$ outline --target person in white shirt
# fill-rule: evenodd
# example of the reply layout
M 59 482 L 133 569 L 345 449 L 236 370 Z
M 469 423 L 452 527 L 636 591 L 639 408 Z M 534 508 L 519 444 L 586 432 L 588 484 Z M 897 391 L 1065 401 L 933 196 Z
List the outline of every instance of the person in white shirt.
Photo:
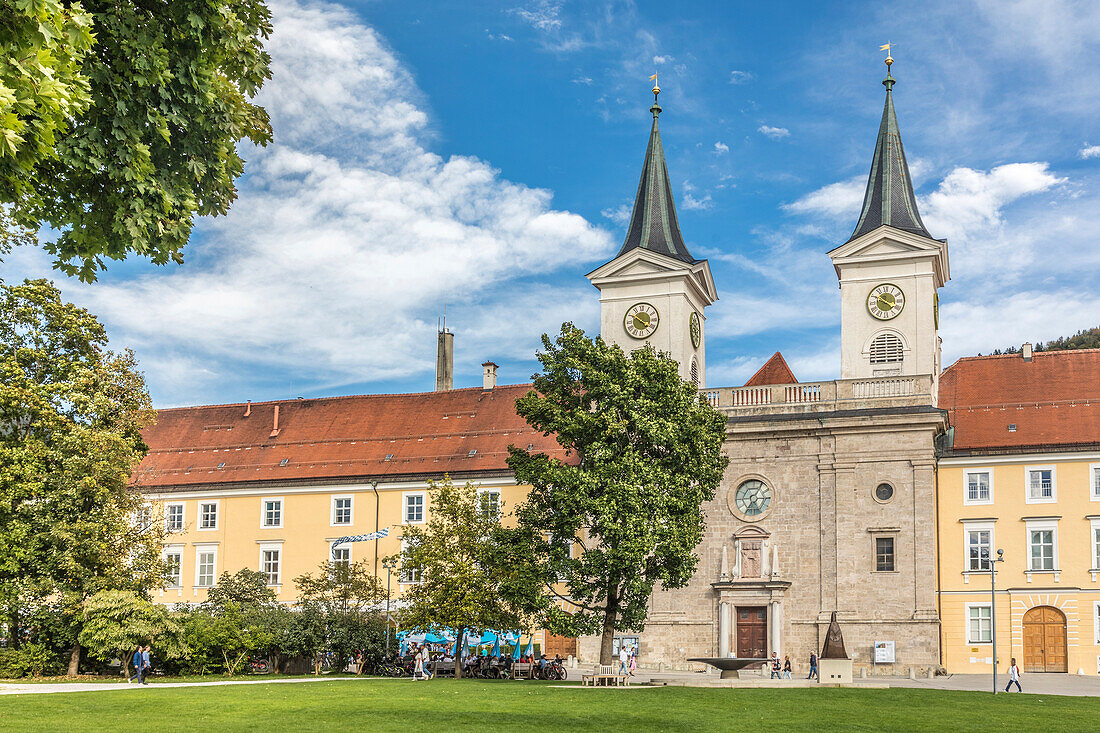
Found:
M 624 644 L 620 649 L 619 656 L 620 664 L 619 675 L 628 675 L 629 671 L 628 667 L 630 658 L 630 649 Z
M 1009 671 L 1009 681 L 1004 691 L 1008 693 L 1012 685 L 1015 684 L 1018 692 L 1022 692 L 1019 681 L 1020 673 L 1019 669 L 1016 663 L 1016 659 L 1012 657 L 1008 673 Z

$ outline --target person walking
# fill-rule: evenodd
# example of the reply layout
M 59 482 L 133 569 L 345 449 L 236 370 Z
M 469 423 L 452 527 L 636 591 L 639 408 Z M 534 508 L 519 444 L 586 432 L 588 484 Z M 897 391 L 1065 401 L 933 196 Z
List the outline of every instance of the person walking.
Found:
M 818 659 L 816 653 L 812 651 L 809 658 L 810 670 L 807 679 L 819 679 L 818 664 Z
M 413 681 L 418 681 L 422 678 L 424 670 L 423 669 L 423 663 L 420 651 L 414 643 L 412 651 L 414 663 L 414 668 L 412 677 Z
M 1012 657 L 1008 671 L 1009 677 L 1009 681 L 1005 688 L 1005 692 L 1008 693 L 1012 685 L 1015 684 L 1018 692 L 1022 692 L 1019 681 L 1020 671 L 1016 663 L 1016 659 Z
M 134 672 L 128 679 L 128 683 L 133 683 L 134 679 L 137 678 L 138 683 L 142 684 L 143 676 L 143 660 L 142 647 L 139 645 L 133 653 L 131 658 L 134 668 Z
M 792 679 L 792 667 L 789 655 L 785 655 L 783 666 L 783 679 Z
M 635 676 L 636 671 L 637 667 L 637 649 L 632 646 L 630 658 L 629 672 L 630 676 Z
M 148 680 L 152 670 L 151 665 L 151 646 L 146 645 L 142 653 L 143 678 L 141 684 L 149 685 Z
M 776 652 L 773 651 L 770 663 L 770 667 L 771 671 L 770 675 L 770 679 L 780 679 L 781 664 Z
M 426 644 L 421 647 L 419 654 L 421 671 L 425 679 L 431 679 L 432 675 L 430 669 L 430 653 L 427 645 Z
M 624 643 L 621 647 L 619 653 L 620 666 L 618 674 L 626 676 L 629 672 L 628 668 L 630 657 L 630 652 Z

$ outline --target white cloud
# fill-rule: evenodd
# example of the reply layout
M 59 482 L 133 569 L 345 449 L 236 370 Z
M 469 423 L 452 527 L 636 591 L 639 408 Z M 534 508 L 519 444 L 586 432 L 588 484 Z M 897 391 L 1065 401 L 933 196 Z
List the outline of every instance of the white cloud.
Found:
M 781 208 L 790 213 L 809 215 L 813 216 L 820 215 L 836 220 L 850 220 L 854 226 L 864 196 L 866 185 L 866 176 L 856 176 L 848 180 L 826 185 L 788 204 L 783 204 Z
M 615 208 L 606 208 L 601 211 L 601 215 L 614 223 L 618 225 L 624 225 L 628 223 L 632 213 L 632 206 L 629 204 L 623 204 Z
M 778 140 L 789 136 L 790 132 L 787 128 L 777 127 L 766 125 L 761 125 L 757 131 L 774 140 Z
M 453 314 L 474 303 L 490 312 L 505 306 L 514 322 L 542 312 L 538 303 L 514 296 L 540 291 L 531 278 L 609 255 L 612 238 L 576 214 L 552 209 L 550 192 L 507 181 L 485 161 L 462 155 L 444 159 L 426 149 L 427 123 L 415 82 L 377 34 L 339 6 L 283 0 L 272 4 L 276 29 L 269 43 L 274 73 L 259 98 L 271 113 L 276 141 L 266 149 L 247 149 L 248 172 L 240 183 L 240 197 L 227 217 L 200 223 L 201 245 L 192 245 L 192 263 L 123 282 L 106 281 L 68 293 L 103 317 L 115 338 L 134 346 L 147 368 L 159 402 L 200 400 L 211 375 L 198 373 L 192 365 L 231 378 L 273 366 L 284 371 L 299 385 L 344 384 L 431 374 L 436 312 L 445 297 Z M 462 348 L 489 350 L 502 331 L 469 332 Z M 185 359 L 145 358 L 144 354 L 184 354 Z
M 1100 145 L 1090 145 L 1086 142 L 1079 152 L 1080 157 L 1083 159 L 1088 159 L 1098 157 L 1100 157 Z
M 495 34 L 490 31 L 486 28 L 486 34 L 490 40 L 509 41 L 515 40 L 510 36 L 503 33 Z
M 669 55 L 654 55 L 653 58 L 653 63 L 659 65 L 665 64 L 673 60 L 673 57 Z
M 743 84 L 752 80 L 753 76 L 750 72 L 739 70 L 733 70 L 731 73 L 729 84 Z
M 542 31 L 551 31 L 560 29 L 562 22 L 560 17 L 561 3 L 548 0 L 537 0 L 521 8 L 514 8 L 509 11 L 535 28 Z
M 590 85 L 593 83 L 593 78 L 581 75 L 571 80 L 573 84 Z
M 689 210 L 705 210 L 711 208 L 713 204 L 711 196 L 708 194 L 699 199 L 695 198 L 691 193 L 687 193 L 683 200 L 683 208 Z
M 729 146 L 724 143 L 720 141 L 714 142 L 714 151 L 719 154 L 728 153 L 729 151 Z

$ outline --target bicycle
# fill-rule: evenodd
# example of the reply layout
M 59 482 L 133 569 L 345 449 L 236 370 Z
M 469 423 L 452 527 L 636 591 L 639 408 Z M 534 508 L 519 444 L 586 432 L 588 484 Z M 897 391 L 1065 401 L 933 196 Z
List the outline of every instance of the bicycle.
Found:
M 251 655 L 248 660 L 248 665 L 249 671 L 253 674 L 267 674 L 271 672 L 271 665 L 268 659 Z

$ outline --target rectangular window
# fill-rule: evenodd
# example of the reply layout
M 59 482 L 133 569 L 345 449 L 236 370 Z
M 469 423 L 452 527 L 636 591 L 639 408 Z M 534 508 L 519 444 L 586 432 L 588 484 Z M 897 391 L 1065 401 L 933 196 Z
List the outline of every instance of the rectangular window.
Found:
M 1100 500 L 1100 465 L 1093 465 L 1090 467 L 1091 471 L 1091 498 L 1094 500 Z
M 1094 637 L 1096 641 L 1096 644 L 1100 645 L 1100 602 L 1094 601 Z
M 415 494 L 405 494 L 404 521 L 408 524 L 416 524 L 424 522 L 424 508 L 425 496 L 422 492 Z
M 261 549 L 261 566 L 260 571 L 266 578 L 267 585 L 272 586 L 280 585 L 280 560 L 281 550 L 276 548 Z
M 198 548 L 196 556 L 196 586 L 201 587 L 210 587 L 214 585 L 216 561 L 216 549 Z
M 352 524 L 352 497 L 338 497 L 333 499 L 333 525 L 348 525 Z
M 165 555 L 166 567 L 166 588 L 180 588 L 182 585 L 182 552 L 178 550 L 167 551 Z
M 1092 569 L 1100 569 L 1100 523 L 1093 519 L 1092 526 L 1093 550 L 1093 554 Z
M 875 537 L 875 551 L 876 571 L 881 572 L 893 572 L 895 569 L 895 554 L 894 537 Z
M 1051 529 L 1033 529 L 1029 531 L 1030 541 L 1030 570 L 1054 570 L 1054 541 L 1055 531 Z
M 218 506 L 217 502 L 203 502 L 199 504 L 200 524 L 199 528 L 205 530 L 217 529 L 218 510 Z
M 991 607 L 987 605 L 970 605 L 967 610 L 968 614 L 968 643 L 987 643 L 992 641 L 992 628 Z
M 1027 468 L 1027 503 L 1035 503 L 1052 502 L 1056 500 L 1055 470 L 1050 467 Z
M 343 546 L 332 549 L 330 553 L 331 563 L 334 565 L 338 564 L 349 565 L 351 560 L 350 556 L 351 552 L 350 547 Z
M 500 492 L 497 490 L 478 490 L 478 496 L 481 506 L 482 513 L 487 516 L 500 517 Z
M 183 531 L 184 525 L 184 505 L 180 503 L 168 504 L 165 507 L 165 512 L 166 530 L 170 532 L 178 532 Z
M 990 554 L 992 541 L 991 536 L 992 532 L 988 529 L 967 529 L 968 560 L 967 569 L 971 571 L 988 571 Z
M 403 565 L 400 572 L 399 582 L 408 584 L 420 582 L 420 569 L 412 567 L 407 567 Z M 401 549 L 403 558 L 409 544 L 403 539 L 401 543 Z
M 134 522 L 135 527 L 142 533 L 152 525 L 152 507 L 148 504 L 140 506 L 135 515 Z
M 282 499 L 263 499 L 263 514 L 262 523 L 264 527 L 282 527 Z
M 966 472 L 966 480 L 967 488 L 966 503 L 970 504 L 985 503 L 991 503 L 990 478 L 990 473 L 987 471 Z

